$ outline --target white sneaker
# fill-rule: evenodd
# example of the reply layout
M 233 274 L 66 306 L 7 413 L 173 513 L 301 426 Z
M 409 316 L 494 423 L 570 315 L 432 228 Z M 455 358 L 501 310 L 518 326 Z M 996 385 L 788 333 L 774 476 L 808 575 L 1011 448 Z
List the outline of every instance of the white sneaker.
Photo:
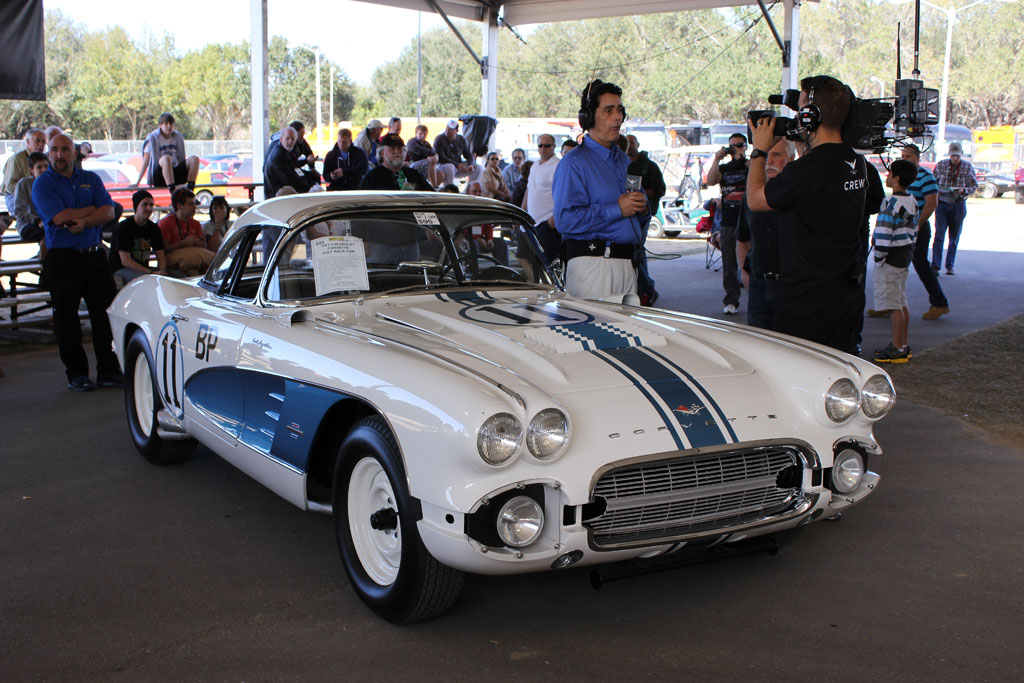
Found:
M 733 304 L 728 304 L 723 308 L 723 313 L 729 315 L 736 314 L 738 310 L 737 306 Z

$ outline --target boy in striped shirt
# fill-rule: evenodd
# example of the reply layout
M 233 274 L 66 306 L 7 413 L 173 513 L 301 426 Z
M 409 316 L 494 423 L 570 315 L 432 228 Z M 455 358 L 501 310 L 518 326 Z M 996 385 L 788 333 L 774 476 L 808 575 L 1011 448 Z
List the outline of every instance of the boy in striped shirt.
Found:
M 892 340 L 886 347 L 875 352 L 874 362 L 906 363 L 911 356 L 908 342 L 909 310 L 906 295 L 906 284 L 908 268 L 912 261 L 917 233 L 917 217 L 918 209 L 916 199 L 905 190 L 916 178 L 917 168 L 909 161 L 897 160 L 892 162 L 885 184 L 894 191 L 892 195 L 884 201 L 878 215 L 872 241 L 874 249 L 874 309 L 880 311 L 891 311 Z

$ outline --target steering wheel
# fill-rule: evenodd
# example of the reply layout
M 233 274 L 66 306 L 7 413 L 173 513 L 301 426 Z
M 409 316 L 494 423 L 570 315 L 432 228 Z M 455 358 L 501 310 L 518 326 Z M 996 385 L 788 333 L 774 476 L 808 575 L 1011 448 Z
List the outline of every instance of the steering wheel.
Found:
M 472 259 L 482 258 L 492 263 L 497 266 L 503 266 L 503 264 L 493 257 L 484 253 L 467 253 L 453 260 L 450 260 L 448 264 L 445 265 L 438 277 L 439 281 L 444 279 L 447 274 L 452 270 L 455 264 Z

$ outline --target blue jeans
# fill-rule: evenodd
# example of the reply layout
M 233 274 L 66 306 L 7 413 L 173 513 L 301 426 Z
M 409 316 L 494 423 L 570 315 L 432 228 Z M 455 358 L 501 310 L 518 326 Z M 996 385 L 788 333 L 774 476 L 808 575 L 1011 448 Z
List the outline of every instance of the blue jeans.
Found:
M 933 268 L 939 268 L 942 264 L 943 244 L 945 240 L 948 227 L 948 251 L 946 255 L 945 266 L 947 270 L 953 270 L 957 247 L 966 213 L 966 204 L 964 200 L 959 200 L 952 203 L 939 201 L 935 211 L 935 235 L 932 247 L 932 257 L 931 264 Z
M 772 280 L 760 279 L 753 275 L 750 279 L 747 312 L 747 324 L 765 329 L 772 329 L 772 325 L 782 293 L 781 280 Z

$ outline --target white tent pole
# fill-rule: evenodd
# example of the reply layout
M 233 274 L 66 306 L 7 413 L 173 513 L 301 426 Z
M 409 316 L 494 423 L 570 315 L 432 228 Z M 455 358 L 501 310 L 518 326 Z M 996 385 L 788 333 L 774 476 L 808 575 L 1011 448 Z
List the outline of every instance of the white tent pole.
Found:
M 267 0 L 250 0 L 251 46 L 251 127 L 253 170 L 253 181 L 258 185 L 255 191 L 255 200 L 263 200 L 263 169 L 264 153 L 269 142 L 268 68 L 268 41 Z

